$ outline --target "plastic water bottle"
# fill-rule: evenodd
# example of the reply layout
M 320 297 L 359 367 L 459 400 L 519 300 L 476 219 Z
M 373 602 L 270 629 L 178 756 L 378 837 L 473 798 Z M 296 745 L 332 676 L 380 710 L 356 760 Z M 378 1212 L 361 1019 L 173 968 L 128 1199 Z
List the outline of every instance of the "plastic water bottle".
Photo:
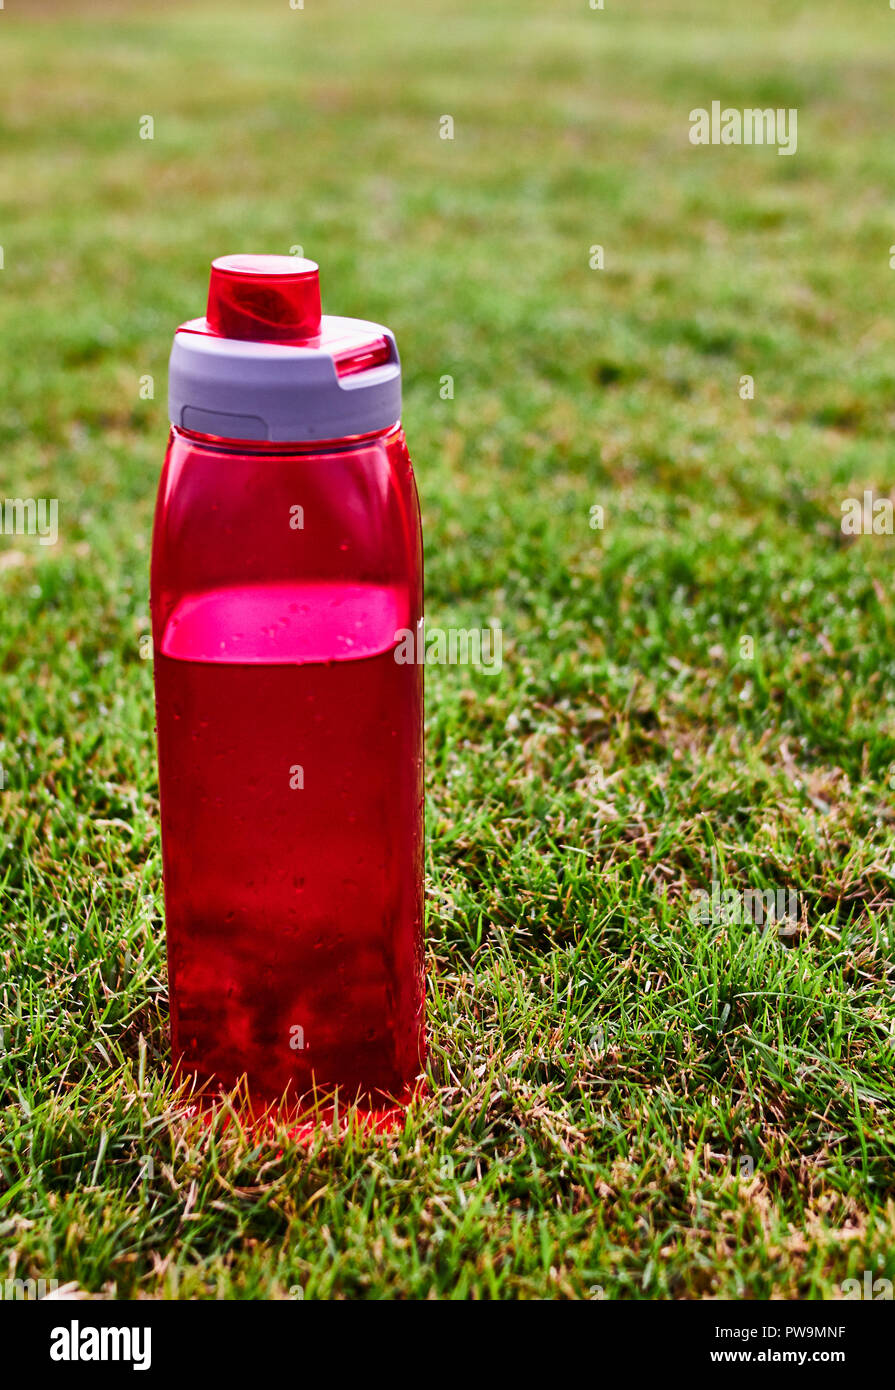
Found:
M 158 493 L 153 540 L 151 596 L 172 1045 L 175 1063 L 213 1087 L 231 1088 L 245 1076 L 252 1100 L 296 1102 L 332 1093 L 377 1114 L 410 1098 L 423 1061 L 423 666 L 398 656 L 422 621 L 422 545 L 417 492 L 400 420 L 400 365 L 393 334 L 378 323 L 321 315 L 318 266 L 304 258 L 225 256 L 212 263 L 207 314 L 177 329 L 170 361 L 170 439 Z

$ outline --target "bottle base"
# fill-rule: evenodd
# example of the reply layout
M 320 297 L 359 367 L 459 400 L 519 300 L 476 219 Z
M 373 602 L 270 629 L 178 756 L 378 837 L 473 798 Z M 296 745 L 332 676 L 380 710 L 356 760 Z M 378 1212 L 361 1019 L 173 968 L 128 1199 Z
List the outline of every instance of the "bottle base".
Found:
M 286 1095 L 274 1101 L 249 1093 L 244 1081 L 231 1090 L 212 1091 L 207 1085 L 189 1093 L 188 1100 L 196 1115 L 207 1127 L 218 1121 L 225 1130 L 232 1122 L 258 1138 L 266 1133 L 281 1140 L 284 1129 L 288 1138 L 309 1144 L 324 1135 L 339 1142 L 349 1138 L 393 1133 L 403 1129 L 409 1110 L 426 1097 L 428 1089 L 425 1077 L 419 1076 L 397 1096 L 375 1093 L 359 1094 L 350 1099 L 338 1088 L 310 1093 L 298 1098 Z M 198 1084 L 196 1076 L 182 1073 L 182 1079 Z

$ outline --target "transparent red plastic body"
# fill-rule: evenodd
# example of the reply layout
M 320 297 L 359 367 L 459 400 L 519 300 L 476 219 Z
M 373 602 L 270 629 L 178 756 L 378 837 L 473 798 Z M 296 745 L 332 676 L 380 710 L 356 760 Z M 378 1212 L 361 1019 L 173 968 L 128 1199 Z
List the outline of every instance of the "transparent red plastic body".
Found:
M 399 660 L 402 634 L 416 631 L 422 616 L 422 546 L 416 486 L 402 431 L 396 428 L 363 439 L 313 446 L 234 444 L 173 429 L 159 488 L 153 540 L 151 594 L 172 1043 L 176 1063 L 201 1081 L 230 1089 L 245 1075 L 252 1099 L 295 1102 L 339 1088 L 341 1098 L 374 1109 L 410 1099 L 423 1062 L 423 666 Z

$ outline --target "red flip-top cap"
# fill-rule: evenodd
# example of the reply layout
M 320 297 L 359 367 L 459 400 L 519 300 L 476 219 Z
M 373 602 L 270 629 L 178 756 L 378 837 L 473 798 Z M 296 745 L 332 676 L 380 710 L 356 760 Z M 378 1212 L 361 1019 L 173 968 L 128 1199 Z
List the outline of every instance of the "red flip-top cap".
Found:
M 206 318 L 212 332 L 229 339 L 274 343 L 296 343 L 317 337 L 321 329 L 321 305 L 318 265 L 310 260 L 284 255 L 228 255 L 212 261 Z

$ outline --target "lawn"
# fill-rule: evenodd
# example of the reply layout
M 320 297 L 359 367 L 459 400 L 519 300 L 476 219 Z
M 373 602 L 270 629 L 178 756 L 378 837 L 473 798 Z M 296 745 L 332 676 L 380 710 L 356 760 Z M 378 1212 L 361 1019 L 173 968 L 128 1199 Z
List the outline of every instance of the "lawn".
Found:
M 895 160 L 890 121 L 895 14 L 880 0 L 812 4 L 694 0 L 535 4 L 535 0 L 307 1 L 70 4 L 8 0 L 1 14 L 0 314 L 2 497 L 58 499 L 58 543 L 0 535 L 0 1278 L 49 1278 L 93 1296 L 173 1298 L 833 1298 L 846 1277 L 895 1276 L 894 863 L 895 711 L 891 534 L 843 535 L 842 501 L 893 489 Z M 154 491 L 166 441 L 166 361 L 174 326 L 202 311 L 211 256 L 244 249 L 285 253 L 298 244 L 321 264 L 324 310 L 380 320 L 395 328 L 405 367 L 405 425 L 422 497 L 430 626 L 503 629 L 502 670 L 444 665 L 427 668 L 428 1097 L 394 1136 L 297 1141 L 224 1122 L 205 1130 L 171 1081 L 148 613 L 148 558 Z M 713 102 L 798 109 L 798 152 L 690 144 L 689 112 Z M 713 880 L 734 904 L 749 890 L 794 895 L 795 913 L 763 925 L 704 905 Z

